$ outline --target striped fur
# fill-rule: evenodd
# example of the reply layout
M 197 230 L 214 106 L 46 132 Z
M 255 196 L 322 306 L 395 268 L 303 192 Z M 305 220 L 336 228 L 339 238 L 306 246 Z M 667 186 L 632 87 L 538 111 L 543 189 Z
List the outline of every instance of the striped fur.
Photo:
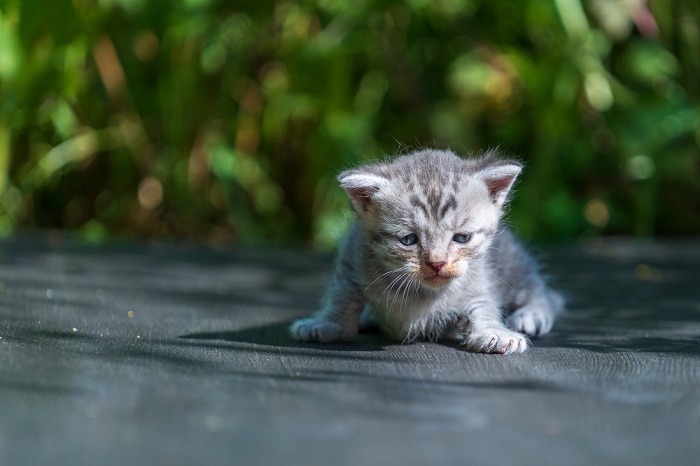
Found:
M 385 162 L 363 166 L 340 173 L 339 182 L 346 190 L 358 218 L 341 245 L 334 274 L 320 311 L 311 317 L 295 322 L 290 329 L 292 336 L 300 340 L 325 342 L 348 339 L 355 335 L 361 323 L 374 322 L 389 336 L 407 343 L 419 340 L 461 339 L 466 348 L 474 351 L 498 353 L 520 353 L 528 347 L 528 338 L 549 333 L 556 315 L 563 307 L 563 299 L 545 285 L 534 262 L 500 220 L 512 186 L 522 167 L 518 162 L 503 158 L 493 150 L 475 158 L 462 159 L 450 151 L 422 150 Z

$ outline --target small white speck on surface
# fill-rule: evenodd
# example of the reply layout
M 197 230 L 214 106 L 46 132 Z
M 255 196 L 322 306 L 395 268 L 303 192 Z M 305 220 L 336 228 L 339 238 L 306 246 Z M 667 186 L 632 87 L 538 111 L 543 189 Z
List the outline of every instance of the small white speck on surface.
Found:
M 88 405 L 85 409 L 85 414 L 89 417 L 94 418 L 98 417 L 99 413 L 99 412 L 98 408 L 94 405 Z
M 46 292 L 46 297 L 49 299 L 53 299 L 54 295 L 54 291 L 51 289 L 47 289 Z
M 206 428 L 210 431 L 218 431 L 222 429 L 223 423 L 222 419 L 215 415 L 208 415 L 205 419 L 205 424 Z
M 140 335 L 137 335 L 136 338 L 139 339 L 141 338 Z
M 79 330 L 77 328 L 73 327 L 72 330 L 73 332 L 77 332 Z

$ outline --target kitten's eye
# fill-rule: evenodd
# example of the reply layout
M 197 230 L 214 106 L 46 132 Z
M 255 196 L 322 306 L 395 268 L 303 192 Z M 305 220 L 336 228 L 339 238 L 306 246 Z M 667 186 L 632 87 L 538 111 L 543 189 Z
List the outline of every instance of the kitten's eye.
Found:
M 417 238 L 415 234 L 409 234 L 399 239 L 399 242 L 405 246 L 408 246 L 413 245 L 417 243 Z
M 472 238 L 472 234 L 470 233 L 464 233 L 466 234 L 458 233 L 460 234 L 455 234 L 453 237 L 453 241 L 464 244 L 469 242 Z

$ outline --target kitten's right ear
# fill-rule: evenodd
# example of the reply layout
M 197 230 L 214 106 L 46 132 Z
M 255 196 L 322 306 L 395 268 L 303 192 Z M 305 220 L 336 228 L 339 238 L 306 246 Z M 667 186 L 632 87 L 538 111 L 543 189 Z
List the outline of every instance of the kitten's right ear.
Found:
M 341 186 L 345 189 L 354 207 L 358 214 L 362 214 L 368 210 L 376 194 L 388 186 L 389 182 L 386 178 L 370 173 L 354 170 L 349 170 L 341 173 L 338 177 Z
M 499 208 L 503 206 L 506 201 L 511 188 L 522 169 L 522 164 L 512 161 L 503 161 L 501 163 L 487 167 L 478 172 L 477 176 L 483 180 L 487 187 L 492 200 Z

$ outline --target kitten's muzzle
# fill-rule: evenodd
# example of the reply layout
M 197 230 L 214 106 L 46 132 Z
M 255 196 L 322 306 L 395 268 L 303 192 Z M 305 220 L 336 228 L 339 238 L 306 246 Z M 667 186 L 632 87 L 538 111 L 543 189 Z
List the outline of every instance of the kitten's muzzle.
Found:
M 442 268 L 446 265 L 446 261 L 440 261 L 438 262 L 427 262 L 427 264 L 431 269 L 437 273 L 439 273 Z
M 454 267 L 446 266 L 446 262 L 439 261 L 441 262 L 428 262 L 424 263 L 429 267 L 423 269 L 422 276 L 422 282 L 430 288 L 438 288 L 443 286 L 450 282 L 454 278 L 459 275 Z

